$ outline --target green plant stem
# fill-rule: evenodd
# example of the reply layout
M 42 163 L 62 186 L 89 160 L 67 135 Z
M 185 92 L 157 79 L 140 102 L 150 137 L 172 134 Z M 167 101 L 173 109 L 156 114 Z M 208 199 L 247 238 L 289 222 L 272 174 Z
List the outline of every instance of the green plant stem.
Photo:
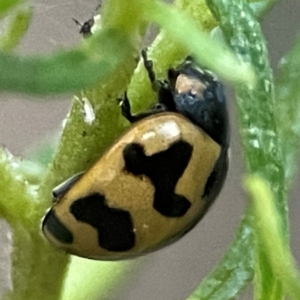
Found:
M 66 255 L 58 252 L 55 258 L 55 265 L 53 262 L 53 252 L 48 253 L 48 244 L 46 244 L 39 232 L 39 228 L 40 220 L 35 221 L 35 208 L 38 204 L 36 192 L 32 192 L 29 185 L 25 180 L 18 172 L 18 167 L 19 161 L 11 157 L 0 149 L 0 197 L 2 200 L 0 203 L 0 215 L 12 226 L 13 234 L 12 276 L 13 290 L 6 292 L 4 299 L 14 300 L 25 299 L 43 299 L 48 300 L 57 299 L 57 288 L 61 285 L 63 273 L 61 271 L 62 261 L 66 259 Z M 45 270 L 50 266 L 56 275 L 48 282 L 46 282 Z
M 4 199 L 0 203 L 0 213 L 1 217 L 5 218 L 11 225 L 18 224 L 22 224 L 25 228 L 29 228 L 32 224 L 32 218 L 34 211 L 34 206 L 36 203 L 36 193 L 30 193 L 30 187 L 23 177 L 18 172 L 18 167 L 20 163 L 18 159 L 11 157 L 11 154 L 7 154 L 0 148 L 0 199 Z
M 68 258 L 66 254 L 56 249 L 49 249 L 49 245 L 40 234 L 36 235 L 40 230 L 39 225 L 28 229 L 21 224 L 13 223 L 13 247 L 12 264 L 13 268 L 12 275 L 13 290 L 6 293 L 4 299 L 11 300 L 29 299 L 36 300 L 40 299 L 49 300 L 59 299 L 59 297 L 65 274 L 65 269 Z

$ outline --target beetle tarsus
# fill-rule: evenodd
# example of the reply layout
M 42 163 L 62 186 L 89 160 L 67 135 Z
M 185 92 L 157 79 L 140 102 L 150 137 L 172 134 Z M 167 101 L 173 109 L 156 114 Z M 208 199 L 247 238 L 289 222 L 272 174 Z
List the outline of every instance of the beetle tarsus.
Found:
M 123 96 L 123 98 L 119 98 L 121 105 L 121 110 L 122 114 L 130 123 L 134 122 L 135 118 L 131 113 L 131 108 L 129 100 L 126 91 Z
M 149 59 L 148 58 L 147 52 L 147 48 L 146 48 L 141 51 L 141 52 L 144 63 L 144 66 L 147 72 L 152 88 L 155 92 L 158 92 L 163 84 L 161 81 L 157 80 L 156 79 L 155 73 L 153 69 L 153 61 Z

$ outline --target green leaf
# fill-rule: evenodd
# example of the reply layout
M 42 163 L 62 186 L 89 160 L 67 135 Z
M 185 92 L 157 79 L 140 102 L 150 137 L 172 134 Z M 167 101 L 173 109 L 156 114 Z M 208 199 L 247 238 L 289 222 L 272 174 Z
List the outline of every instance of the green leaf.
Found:
M 195 22 L 187 15 L 167 5 L 160 2 L 153 2 L 156 3 L 150 6 L 147 12 L 147 19 L 157 23 L 159 25 L 178 41 L 181 46 L 187 49 L 187 52 L 192 54 L 199 62 L 232 83 L 243 83 L 253 87 L 254 81 L 254 75 L 249 64 L 246 64 L 240 61 L 225 46 L 216 41 L 214 41 L 205 33 L 199 30 Z M 230 72 L 233 68 L 236 72 Z
M 269 184 L 256 175 L 252 175 L 245 179 L 245 186 L 253 201 L 254 216 L 253 223 L 255 230 L 256 245 L 259 245 L 259 249 L 264 248 L 265 257 L 269 262 L 276 279 L 281 282 L 285 293 L 287 293 L 291 298 L 296 300 L 300 298 L 300 275 L 296 269 L 296 265 L 282 231 L 283 227 L 281 213 L 276 206 L 276 201 L 275 200 Z M 266 296 L 262 299 L 283 299 L 275 292 L 278 295 L 271 297 Z
M 60 52 L 48 56 L 32 57 L 21 57 L 0 53 L 0 89 L 7 90 L 21 91 L 29 93 L 58 93 L 78 90 L 110 75 L 125 59 L 132 51 L 131 42 L 133 29 L 137 25 L 133 22 L 125 22 L 132 14 L 134 10 L 130 9 L 125 19 L 123 11 L 111 5 L 116 15 L 120 15 L 114 27 L 109 27 L 112 21 L 104 15 L 103 24 L 107 26 L 87 42 L 84 47 L 73 50 Z M 236 82 L 246 81 L 253 84 L 253 75 L 249 66 L 238 62 L 234 56 L 220 45 L 211 41 L 209 37 L 199 31 L 193 22 L 183 14 L 159 2 L 150 3 L 144 0 L 136 1 L 136 6 L 144 5 L 144 14 L 140 14 L 148 21 L 155 21 L 177 39 L 187 51 L 192 51 L 202 63 L 229 79 Z M 235 72 L 228 72 L 231 67 L 235 67 Z M 5 75 L 1 72 L 1 68 L 6 70 Z M 181 27 L 180 31 L 174 30 Z
M 142 0 L 133 2 L 114 0 L 106 2 L 103 8 L 103 29 L 82 44 L 82 46 L 74 50 L 60 51 L 50 55 L 44 56 L 20 56 L 3 53 L 0 53 L 0 89 L 7 90 L 39 94 L 60 93 L 70 91 L 77 91 L 86 86 L 90 86 L 108 77 L 131 55 L 133 60 L 134 45 L 136 47 L 136 41 L 135 39 L 138 34 L 138 29 L 143 25 L 139 17 L 140 6 L 143 2 Z
M 240 130 L 246 159 L 246 167 L 248 171 L 260 173 L 272 182 L 274 190 L 278 193 L 279 205 L 283 219 L 286 220 L 286 214 L 285 191 L 282 160 L 282 155 L 279 148 L 277 135 L 276 124 L 273 112 L 274 108 L 272 71 L 269 66 L 268 55 L 264 38 L 262 34 L 260 26 L 247 3 L 241 0 L 206 0 L 217 20 L 219 20 L 221 28 L 227 42 L 238 56 L 245 62 L 251 64 L 254 70 L 257 82 L 255 89 L 250 89 L 246 86 L 241 84 L 236 90 L 236 94 L 239 113 Z M 236 252 L 240 248 L 245 260 L 249 262 L 245 265 L 241 264 L 238 258 L 233 264 L 233 268 L 236 273 L 249 274 L 249 277 L 241 277 L 237 280 L 232 282 L 232 277 L 225 278 L 219 290 L 220 283 L 219 279 L 214 277 L 222 274 L 222 270 L 226 270 L 226 257 L 231 255 L 231 248 L 227 252 L 224 259 L 217 267 L 215 271 L 201 284 L 197 290 L 198 295 L 209 295 L 208 290 L 214 295 L 215 299 L 231 299 L 232 295 L 230 289 L 228 294 L 224 295 L 222 287 L 228 284 L 235 287 L 235 292 L 238 293 L 246 286 L 253 273 L 254 264 L 253 255 L 253 244 L 252 235 L 250 234 L 243 239 L 243 243 L 249 246 L 247 251 L 244 250 L 240 241 L 236 238 L 231 246 Z M 275 278 L 272 276 L 271 285 L 267 286 L 261 286 L 257 289 L 263 294 L 276 287 L 277 286 Z M 241 225 L 239 232 L 246 230 L 252 231 L 248 224 L 244 222 Z M 246 220 L 252 218 L 249 209 L 245 218 Z M 262 273 L 262 277 L 270 274 Z
M 125 59 L 132 52 L 132 48 L 124 34 L 118 30 L 108 29 L 100 32 L 97 38 L 80 48 L 73 50 L 62 52 L 46 56 L 26 57 L 20 57 L 16 55 L 4 53 L 0 53 L 0 89 L 30 93 L 58 93 L 78 90 L 88 85 L 95 84 L 98 80 L 103 79 L 110 75 Z M 122 51 L 115 51 L 121 47 Z
M 254 261 L 255 259 L 254 266 L 255 279 L 254 284 L 255 290 L 254 299 L 261 300 L 267 299 L 274 300 L 282 299 L 283 292 L 281 283 L 275 275 L 268 259 L 268 254 L 266 249 L 261 244 L 254 240 L 255 250 Z
M 229 247 L 222 259 L 214 270 L 207 276 L 187 299 L 188 300 L 205 300 L 234 299 L 241 293 L 241 289 L 252 280 L 253 274 L 253 254 L 252 239 L 253 233 L 250 225 L 249 214 L 242 221 L 237 230 L 234 240 Z
M 16 5 L 20 2 L 24 2 L 24 0 L 1 0 L 0 5 L 0 16 L 2 15 L 8 10 Z
M 12 15 L 10 23 L 6 32 L 0 39 L 0 49 L 4 52 L 8 52 L 14 49 L 19 43 L 24 35 L 27 31 L 29 25 L 33 15 L 33 11 L 32 7 L 22 7 L 15 13 Z
M 114 294 L 118 293 L 122 287 L 130 277 L 129 273 L 137 271 L 137 264 L 134 265 L 132 261 L 110 262 L 97 261 L 80 258 L 73 256 L 68 271 L 68 275 L 65 282 L 61 298 L 62 300 L 67 299 L 77 300 L 86 299 L 92 300 L 109 299 Z M 80 285 L 80 289 L 76 288 Z
M 289 186 L 291 187 L 292 179 L 297 170 L 297 160 L 299 151 L 300 131 L 300 125 L 299 121 L 300 115 L 300 87 L 299 83 L 300 73 L 300 39 L 299 37 L 292 49 L 282 60 L 282 63 L 279 69 L 279 73 L 276 79 L 276 87 L 275 91 L 276 101 L 275 111 L 279 136 L 280 146 L 283 150 L 283 156 L 285 167 L 284 169 L 285 173 L 285 177 Z

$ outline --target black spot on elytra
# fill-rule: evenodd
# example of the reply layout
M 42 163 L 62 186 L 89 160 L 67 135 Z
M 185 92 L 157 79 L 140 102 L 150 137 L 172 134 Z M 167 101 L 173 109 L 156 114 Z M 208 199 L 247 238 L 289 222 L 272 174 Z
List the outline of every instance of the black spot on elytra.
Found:
M 150 178 L 155 188 L 154 200 L 153 207 L 161 214 L 168 217 L 181 217 L 187 212 L 191 205 L 187 198 L 174 192 L 177 182 L 182 175 L 188 164 L 192 154 L 193 149 L 191 145 L 184 141 L 177 141 L 171 145 L 168 149 L 154 154 L 150 156 L 145 155 L 143 147 L 139 144 L 135 143 L 129 144 L 124 148 L 123 155 L 125 163 L 125 170 L 135 175 L 141 175 L 143 174 Z
M 206 183 L 202 197 L 206 197 L 207 201 L 208 202 L 213 202 L 213 200 L 217 197 L 220 192 L 222 188 L 227 174 L 229 161 L 228 163 L 228 148 L 222 148 L 221 151 L 220 155 Z
M 213 190 L 216 183 L 218 177 L 218 173 L 217 170 L 213 169 L 213 170 L 209 176 L 206 183 L 204 188 L 204 192 L 202 196 L 202 198 L 209 196 Z
M 73 202 L 70 208 L 70 211 L 78 221 L 81 221 L 89 224 L 93 227 L 97 229 L 98 235 L 98 243 L 100 247 L 110 251 L 127 251 L 134 247 L 135 243 L 135 235 L 133 231 L 133 223 L 130 214 L 125 210 L 107 207 L 108 206 L 103 195 L 96 193 L 80 199 Z
M 45 229 L 60 242 L 65 244 L 69 244 L 73 242 L 73 235 L 57 217 L 53 209 L 51 209 L 47 214 L 44 219 L 42 225 L 42 229 L 45 230 Z

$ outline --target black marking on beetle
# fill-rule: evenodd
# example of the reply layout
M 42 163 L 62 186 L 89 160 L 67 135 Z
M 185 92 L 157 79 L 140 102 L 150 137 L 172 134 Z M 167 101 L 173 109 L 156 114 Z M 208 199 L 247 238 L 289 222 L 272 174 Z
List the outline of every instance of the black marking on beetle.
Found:
M 228 170 L 228 159 L 227 150 L 226 148 L 222 148 L 219 156 L 215 163 L 214 167 L 206 182 L 203 193 L 202 198 L 206 198 L 206 202 L 210 202 L 216 198 L 220 192 L 223 186 L 224 181 Z
M 110 251 L 114 251 L 118 252 L 123 251 L 127 251 L 134 247 L 135 243 L 135 235 L 133 231 L 133 223 L 129 212 L 121 209 L 112 208 L 107 205 L 105 197 L 97 192 L 86 197 L 77 200 L 73 202 L 70 208 L 70 211 L 78 221 L 84 222 L 97 229 L 98 235 L 98 243 L 100 247 Z
M 135 175 L 145 175 L 150 178 L 155 188 L 153 207 L 161 214 L 168 217 L 180 217 L 185 215 L 191 205 L 190 201 L 186 197 L 174 193 L 176 185 L 186 168 L 192 155 L 193 147 L 188 143 L 183 140 L 172 143 L 168 149 L 154 154 L 150 156 L 145 155 L 142 145 L 135 143 L 128 144 L 123 151 L 123 155 L 125 163 L 125 170 Z
M 45 229 L 51 233 L 57 240 L 65 244 L 71 244 L 73 241 L 73 236 L 71 232 L 57 217 L 53 209 L 51 209 L 44 218 L 42 226 L 43 231 Z
M 215 164 L 214 168 L 209 176 L 204 189 L 204 194 L 203 192 L 202 198 L 207 197 L 207 201 L 211 204 L 210 202 L 211 202 L 217 197 L 221 190 L 223 186 L 226 176 L 228 169 L 228 153 L 227 148 L 222 148 L 220 155 Z

